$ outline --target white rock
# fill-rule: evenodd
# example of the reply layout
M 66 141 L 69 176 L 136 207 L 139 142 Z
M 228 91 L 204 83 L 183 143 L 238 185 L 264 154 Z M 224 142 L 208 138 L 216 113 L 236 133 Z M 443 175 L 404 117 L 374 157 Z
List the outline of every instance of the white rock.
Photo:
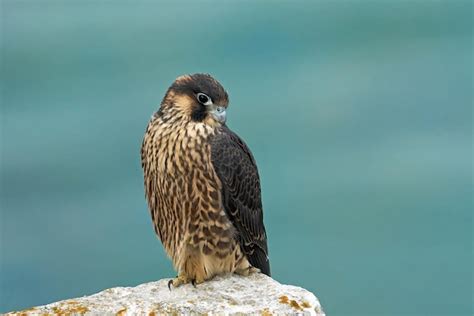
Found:
M 218 277 L 197 286 L 196 288 L 189 284 L 174 288 L 170 291 L 167 286 L 169 279 L 165 279 L 140 285 L 135 287 L 119 287 L 108 289 L 93 295 L 62 301 L 17 312 L 13 312 L 6 315 L 42 315 L 46 314 L 63 315 L 144 315 L 149 316 L 167 314 L 202 314 L 217 315 L 258 314 L 262 315 L 279 314 L 325 315 L 318 300 L 311 292 L 299 287 L 281 284 L 271 278 L 259 273 L 255 273 L 247 277 L 232 275 Z

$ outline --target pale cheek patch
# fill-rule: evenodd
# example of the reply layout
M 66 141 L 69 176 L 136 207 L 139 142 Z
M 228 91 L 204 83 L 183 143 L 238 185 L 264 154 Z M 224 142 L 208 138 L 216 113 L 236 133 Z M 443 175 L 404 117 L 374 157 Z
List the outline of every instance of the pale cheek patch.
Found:
M 193 107 L 197 104 L 195 102 L 190 96 L 186 95 L 175 95 L 172 99 L 173 106 L 177 108 L 181 112 L 189 116 L 190 116 L 193 111 Z

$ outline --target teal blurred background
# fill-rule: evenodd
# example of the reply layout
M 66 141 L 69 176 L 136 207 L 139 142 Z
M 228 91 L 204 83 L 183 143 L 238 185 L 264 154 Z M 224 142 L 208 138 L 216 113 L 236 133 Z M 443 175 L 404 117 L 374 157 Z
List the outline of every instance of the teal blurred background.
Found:
M 1 114 L 1 262 L 0 313 L 92 293 L 112 286 L 129 286 L 175 275 L 152 228 L 143 193 L 139 151 L 145 127 L 168 87 L 179 74 L 207 71 L 220 80 L 231 96 L 228 124 L 249 144 L 259 165 L 273 276 L 278 281 L 302 286 L 316 293 L 328 315 L 472 315 L 472 65 L 472 1 L 415 1 L 229 2 L 195 1 L 191 2 L 27 1 L 1 1 L 2 45 L 1 68 L 2 91 Z

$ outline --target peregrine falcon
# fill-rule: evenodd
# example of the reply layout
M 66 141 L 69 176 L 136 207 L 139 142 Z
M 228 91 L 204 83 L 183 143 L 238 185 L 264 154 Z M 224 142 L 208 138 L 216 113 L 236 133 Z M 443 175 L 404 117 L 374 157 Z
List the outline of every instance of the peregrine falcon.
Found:
M 141 161 L 144 174 L 145 193 L 154 228 L 179 275 L 168 283 L 176 287 L 187 283 L 198 284 L 224 273 L 235 273 L 243 275 L 258 271 L 270 276 L 266 231 L 264 226 L 259 175 L 254 157 L 243 140 L 226 126 L 226 110 L 228 106 L 228 94 L 217 80 L 207 74 L 194 74 L 178 77 L 166 92 L 159 109 L 152 117 L 146 129 L 141 150 Z

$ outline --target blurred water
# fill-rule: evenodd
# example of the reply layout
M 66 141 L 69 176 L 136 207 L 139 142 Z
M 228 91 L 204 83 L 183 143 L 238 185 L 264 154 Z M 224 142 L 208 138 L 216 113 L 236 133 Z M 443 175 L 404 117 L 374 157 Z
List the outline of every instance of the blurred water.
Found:
M 123 2 L 2 1 L 1 204 L 1 250 L 0 311 L 8 311 L 95 292 L 108 287 L 134 284 L 175 275 L 153 231 L 144 199 L 139 153 L 144 128 L 170 83 L 180 74 L 207 71 L 219 79 L 230 93 L 229 126 L 244 138 L 254 153 L 260 170 L 273 276 L 281 282 L 300 285 L 316 293 L 329 315 L 472 315 L 472 3 L 468 1 L 413 1 L 279 2 Z

